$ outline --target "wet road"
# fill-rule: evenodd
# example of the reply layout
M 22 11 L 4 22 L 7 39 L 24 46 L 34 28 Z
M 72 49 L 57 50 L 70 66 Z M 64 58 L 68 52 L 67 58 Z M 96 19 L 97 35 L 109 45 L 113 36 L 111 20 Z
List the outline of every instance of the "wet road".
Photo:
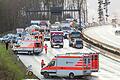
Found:
M 70 79 L 62 78 L 58 78 L 44 79 L 42 75 L 40 74 L 41 68 L 41 67 L 40 63 L 42 59 L 44 59 L 46 64 L 48 64 L 53 57 L 58 54 L 65 54 L 67 52 L 94 52 L 89 49 L 85 47 L 82 49 L 77 49 L 70 47 L 69 48 L 68 41 L 69 40 L 64 40 L 64 48 L 58 49 L 60 48 L 51 48 L 50 45 L 49 41 L 44 42 L 47 43 L 48 47 L 48 54 L 46 54 L 45 55 L 44 50 L 42 54 L 38 56 L 28 55 L 19 55 L 19 56 L 21 60 L 25 65 L 26 66 L 32 65 L 32 69 L 35 75 L 39 77 L 42 80 L 57 80 L 55 79 L 60 80 L 68 80 Z M 99 66 L 100 64 L 99 72 L 95 72 L 91 74 L 93 75 L 86 77 L 80 77 L 78 78 L 77 76 L 76 80 L 120 80 L 120 63 L 111 59 L 100 54 L 99 57 Z

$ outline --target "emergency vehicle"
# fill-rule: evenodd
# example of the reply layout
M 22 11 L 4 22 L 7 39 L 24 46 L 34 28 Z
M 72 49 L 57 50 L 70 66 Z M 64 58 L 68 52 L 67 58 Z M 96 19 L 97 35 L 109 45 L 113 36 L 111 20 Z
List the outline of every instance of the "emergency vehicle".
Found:
M 42 32 L 41 34 L 38 30 L 39 33 L 32 36 L 33 38 L 38 39 L 42 41 L 43 44 L 44 40 L 44 36 Z
M 18 43 L 14 45 L 12 49 L 16 55 L 17 53 L 21 54 L 20 53 L 24 54 L 22 53 L 29 54 L 33 54 L 37 55 L 41 53 L 43 50 L 43 45 L 42 41 L 38 39 L 39 40 L 20 40 L 17 42 Z
M 76 76 L 82 76 L 89 75 L 93 72 L 98 72 L 99 68 L 99 53 L 67 53 L 65 54 L 59 55 L 52 59 L 52 60 L 48 65 L 41 69 L 41 74 L 46 78 L 48 78 L 50 76 L 54 76 L 65 77 L 74 78 Z
M 50 34 L 50 39 L 51 47 L 53 48 L 55 46 L 60 46 L 62 49 L 64 44 L 63 38 L 64 40 L 63 35 L 63 31 L 51 31 Z

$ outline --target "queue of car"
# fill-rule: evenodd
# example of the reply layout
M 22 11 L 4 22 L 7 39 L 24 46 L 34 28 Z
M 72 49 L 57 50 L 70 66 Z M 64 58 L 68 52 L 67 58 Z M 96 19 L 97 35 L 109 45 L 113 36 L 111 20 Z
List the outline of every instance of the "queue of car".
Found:
M 22 39 L 16 34 L 7 34 L 2 37 L 0 39 L 1 42 L 10 42 L 15 43 L 19 40 Z
M 49 27 L 49 29 L 45 22 L 37 21 L 32 21 L 32 25 L 31 26 L 26 28 L 27 29 L 19 28 L 16 29 L 17 33 L 15 34 L 8 34 L 0 38 L 0 41 L 4 42 L 8 42 L 17 43 L 15 44 L 14 44 L 12 49 L 15 54 L 21 54 L 21 53 L 38 55 L 41 53 L 42 53 L 44 46 L 44 41 L 49 41 L 52 49 L 53 48 L 56 46 L 59 46 L 59 48 L 63 48 L 65 43 L 64 44 L 64 39 L 68 39 L 69 43 L 69 47 L 77 48 L 81 49 L 83 48 L 83 44 L 82 35 L 80 31 L 75 29 L 76 28 L 71 27 L 69 22 L 67 21 L 62 21 L 61 23 L 57 22 L 54 23 L 56 24 L 53 24 Z M 92 72 L 98 72 L 99 68 L 99 53 L 95 52 L 97 51 L 91 50 L 89 53 L 86 49 L 86 51 L 82 50 L 84 51 L 74 53 L 74 52 L 64 54 L 55 56 L 48 64 L 48 65 L 41 68 L 41 74 L 46 78 L 48 78 L 50 76 L 54 76 L 67 77 L 67 76 L 72 79 L 75 77 L 73 76 L 78 76 L 91 75 Z M 47 26 L 47 28 L 45 27 Z
M 47 23 L 48 21 L 47 22 L 43 21 L 33 21 L 32 19 L 31 23 L 32 21 L 31 25 L 32 24 L 31 26 L 26 28 L 27 29 L 19 28 L 16 29 L 17 33 L 15 34 L 8 34 L 0 38 L 0 41 L 3 42 L 8 42 L 17 43 L 19 39 L 20 40 L 21 40 L 25 37 L 23 36 L 38 35 L 39 35 L 41 30 L 42 29 L 42 31 L 44 34 L 44 41 L 48 41 L 53 42 L 53 40 L 58 39 L 56 38 L 53 39 L 53 35 L 52 36 L 51 32 L 55 32 L 53 33 L 56 34 L 55 36 L 54 34 L 55 38 L 56 36 L 58 37 L 57 35 L 61 35 L 56 33 L 59 33 L 59 31 L 63 31 L 62 32 L 63 39 L 67 39 L 69 40 L 69 44 L 70 48 L 71 46 L 75 48 L 83 48 L 83 43 L 81 38 L 80 32 L 81 31 L 77 31 L 75 28 L 71 27 L 70 22 L 71 21 L 66 20 L 68 21 L 55 22 L 55 23 L 51 25 L 49 23 L 49 27 Z M 76 34 L 73 36 L 78 36 L 76 37 L 78 38 L 76 39 L 75 37 L 73 38 L 70 37 L 70 34 L 73 32 L 77 32 L 80 34 Z M 44 27 L 46 26 L 50 28 L 48 28 Z M 52 42 L 51 45 L 53 48 Z M 63 47 L 63 45 L 60 46 Z M 80 36 L 79 36 L 76 35 L 80 35 Z M 58 43 L 53 43 L 56 44 Z M 40 27 L 42 26 L 42 28 Z M 37 30 L 39 31 L 36 31 Z M 60 45 L 60 42 L 59 43 Z

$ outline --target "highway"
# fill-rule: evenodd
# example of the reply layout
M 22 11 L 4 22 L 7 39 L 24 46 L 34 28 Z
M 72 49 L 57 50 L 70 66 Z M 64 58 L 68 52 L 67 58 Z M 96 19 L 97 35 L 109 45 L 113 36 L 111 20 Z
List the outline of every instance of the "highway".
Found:
M 115 32 L 116 28 L 111 25 L 106 25 L 108 26 L 104 25 L 106 26 L 101 26 L 89 28 L 84 31 L 85 34 L 91 38 L 106 44 L 109 45 L 110 45 L 120 50 L 120 35 L 115 35 Z
M 47 43 L 48 47 L 48 54 L 45 54 L 44 50 L 42 54 L 38 56 L 28 55 L 19 55 L 20 60 L 24 63 L 26 67 L 30 65 L 32 65 L 32 69 L 34 74 L 39 78 L 42 80 L 47 80 L 49 79 L 44 79 L 42 75 L 40 74 L 41 66 L 40 64 L 42 59 L 44 59 L 46 64 L 50 62 L 50 61 L 55 55 L 60 54 L 65 54 L 67 51 L 67 53 L 70 52 L 83 52 L 88 51 L 86 52 L 91 52 L 91 50 L 85 47 L 82 49 L 77 49 L 70 47 L 69 48 L 68 41 L 69 40 L 64 40 L 64 48 L 58 49 L 60 48 L 51 48 L 50 46 L 50 42 L 48 41 L 44 42 Z M 100 54 L 99 57 L 99 63 L 100 61 L 99 66 L 100 64 L 99 72 L 96 72 L 92 73 L 92 75 L 85 78 L 84 77 L 82 78 L 76 78 L 79 80 L 118 80 L 120 79 L 120 75 L 119 70 L 120 72 L 119 68 L 120 70 L 120 63 L 111 59 Z M 60 78 L 60 80 L 67 80 L 64 78 Z M 54 80 L 56 79 L 51 79 Z M 96 51 L 98 51 L 97 49 Z M 58 77 L 57 79 L 59 79 Z

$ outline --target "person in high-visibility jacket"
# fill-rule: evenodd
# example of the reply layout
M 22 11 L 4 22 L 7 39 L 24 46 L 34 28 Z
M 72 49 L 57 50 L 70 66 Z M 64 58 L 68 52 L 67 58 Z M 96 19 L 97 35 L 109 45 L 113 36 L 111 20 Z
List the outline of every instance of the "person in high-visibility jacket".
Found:
M 47 53 L 47 46 L 48 48 L 47 44 L 44 45 L 45 51 L 46 55 Z
M 42 58 L 41 64 L 41 68 L 43 68 L 45 64 L 44 60 Z
M 44 37 L 42 31 L 39 36 L 39 37 L 42 41 L 43 43 L 44 41 Z

